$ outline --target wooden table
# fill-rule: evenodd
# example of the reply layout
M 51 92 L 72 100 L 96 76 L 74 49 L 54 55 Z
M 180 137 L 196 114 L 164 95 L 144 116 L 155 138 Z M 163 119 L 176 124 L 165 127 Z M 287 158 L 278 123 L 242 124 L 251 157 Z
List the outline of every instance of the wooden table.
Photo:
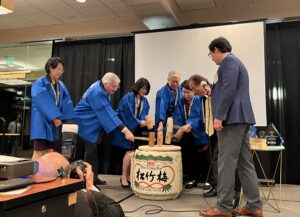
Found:
M 73 216 L 74 212 L 74 206 L 73 206 L 76 202 L 76 191 L 83 187 L 83 181 L 79 179 L 58 178 L 57 180 L 48 183 L 31 185 L 30 189 L 21 194 L 15 195 L 0 195 L 0 217 L 7 217 L 5 216 L 14 217 L 34 216 L 52 217 L 65 216 L 63 217 Z M 34 181 L 39 182 L 54 179 L 51 177 L 31 177 L 30 179 Z

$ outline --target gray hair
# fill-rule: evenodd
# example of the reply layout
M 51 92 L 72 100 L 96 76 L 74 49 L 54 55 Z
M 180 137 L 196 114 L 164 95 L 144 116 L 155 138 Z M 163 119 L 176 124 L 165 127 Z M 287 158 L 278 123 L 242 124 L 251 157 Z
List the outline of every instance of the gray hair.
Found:
M 179 78 L 180 80 L 180 73 L 177 71 L 173 70 L 168 73 L 168 78 L 167 79 L 169 80 L 173 77 Z
M 102 78 L 102 80 L 101 80 L 104 85 L 106 83 L 111 85 L 113 84 L 117 84 L 120 83 L 120 78 L 115 74 L 111 72 L 107 72 Z

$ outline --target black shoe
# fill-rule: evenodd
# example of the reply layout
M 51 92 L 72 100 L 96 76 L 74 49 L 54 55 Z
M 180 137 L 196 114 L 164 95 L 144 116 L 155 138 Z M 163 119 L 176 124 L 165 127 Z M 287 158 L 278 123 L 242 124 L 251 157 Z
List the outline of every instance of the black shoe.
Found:
M 98 178 L 94 180 L 94 185 L 106 185 L 106 181 L 104 180 L 102 180 Z
M 185 187 L 186 189 L 190 189 L 197 186 L 197 184 L 196 180 L 191 180 L 193 181 L 186 182 Z
M 120 177 L 120 181 L 121 187 L 125 188 L 129 188 L 131 186 L 129 185 L 131 184 L 125 185 L 122 183 L 122 179 Z
M 216 187 L 212 187 L 208 192 L 204 193 L 203 194 L 204 197 L 212 197 L 217 196 L 217 188 Z

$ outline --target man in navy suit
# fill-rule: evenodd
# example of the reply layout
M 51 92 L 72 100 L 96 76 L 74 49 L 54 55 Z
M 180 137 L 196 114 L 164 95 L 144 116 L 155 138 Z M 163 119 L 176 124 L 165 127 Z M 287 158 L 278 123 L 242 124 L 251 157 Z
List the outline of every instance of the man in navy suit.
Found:
M 214 122 L 214 128 L 217 132 L 219 149 L 218 160 L 218 177 L 217 204 L 215 208 L 200 211 L 200 215 L 205 217 L 212 216 L 232 216 L 232 213 L 239 215 L 258 217 L 263 217 L 262 204 L 259 194 L 258 181 L 249 144 L 248 130 L 250 125 L 255 123 L 255 120 L 250 100 L 249 89 L 249 80 L 247 71 L 244 65 L 235 55 L 231 53 L 231 46 L 228 40 L 222 37 L 213 40 L 209 46 L 209 55 L 215 63 L 219 66 L 212 90 L 212 106 Z M 245 207 L 237 208 L 233 210 L 233 205 L 235 174 L 237 169 L 245 197 L 246 203 Z

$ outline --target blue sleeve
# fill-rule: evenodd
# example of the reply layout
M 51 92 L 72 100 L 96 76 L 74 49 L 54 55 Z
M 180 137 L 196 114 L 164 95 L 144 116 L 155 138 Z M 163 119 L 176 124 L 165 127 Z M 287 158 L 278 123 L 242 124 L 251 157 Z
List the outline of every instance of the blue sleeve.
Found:
M 55 103 L 54 97 L 51 96 L 50 93 L 45 86 L 42 86 L 40 80 L 37 80 L 32 86 L 32 101 L 36 106 L 37 108 L 44 118 L 45 118 L 49 121 L 51 121 L 55 119 L 56 118 L 60 118 L 61 116 L 61 114 L 58 108 Z
M 161 121 L 165 122 L 167 118 L 167 111 L 168 103 L 167 103 L 163 93 L 163 90 L 161 90 L 157 92 L 156 99 L 155 116 L 155 125 L 156 125 Z
M 178 128 L 186 124 L 186 122 L 184 112 L 184 100 L 182 96 L 178 101 L 177 106 L 176 106 L 173 114 L 174 130 L 175 130 L 174 133 L 177 132 Z
M 192 126 L 192 130 L 193 134 L 196 139 L 195 140 L 196 145 L 201 145 L 208 144 L 208 137 L 206 133 L 205 132 L 205 127 L 203 119 L 202 102 L 202 98 L 200 97 L 196 97 L 190 111 L 190 116 L 187 122 L 189 124 Z
M 73 103 L 69 94 L 65 86 L 63 84 L 61 85 L 63 92 L 62 90 L 63 97 L 62 95 L 61 110 L 62 115 L 61 116 L 61 120 L 68 120 L 73 119 L 75 118 L 74 109 Z
M 194 130 L 197 129 L 199 129 L 202 122 L 202 128 L 204 128 L 203 114 L 202 107 L 202 98 L 196 96 L 194 100 L 193 104 L 191 108 L 189 119 L 187 120 L 187 124 L 191 125 Z
M 112 131 L 117 127 L 121 125 L 122 123 L 117 114 L 112 108 L 109 101 L 105 96 L 100 93 L 96 91 L 91 91 L 91 93 L 86 96 L 87 103 L 88 102 L 95 113 L 100 123 L 104 130 L 108 133 Z
M 131 130 L 135 129 L 140 123 L 140 120 L 135 117 L 134 110 L 133 111 L 134 105 L 134 95 L 129 93 L 125 95 L 121 100 L 118 107 L 118 111 L 119 115 L 125 126 L 129 128 Z
M 145 120 L 146 116 L 149 114 L 150 106 L 147 99 L 144 97 L 143 98 L 143 109 L 140 116 L 140 120 Z

